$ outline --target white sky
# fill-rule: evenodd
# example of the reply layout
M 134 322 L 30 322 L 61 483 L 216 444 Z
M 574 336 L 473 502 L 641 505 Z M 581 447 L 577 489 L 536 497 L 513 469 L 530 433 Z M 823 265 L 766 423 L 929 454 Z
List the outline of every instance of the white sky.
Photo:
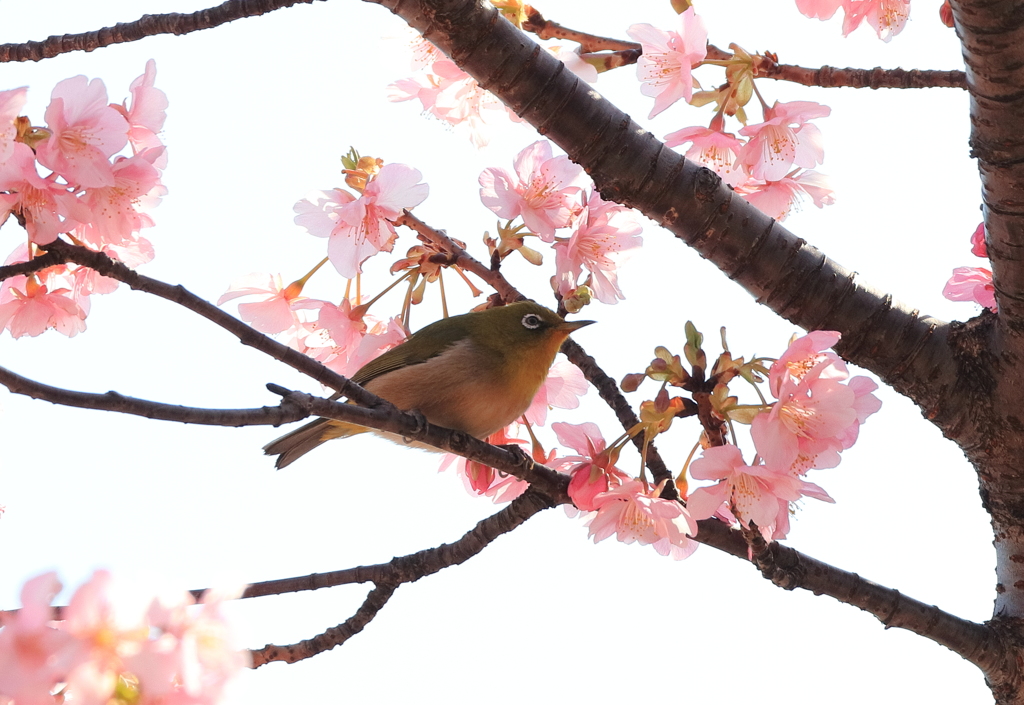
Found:
M 401 588 L 364 632 L 339 649 L 295 666 L 273 665 L 242 676 L 231 703 L 441 701 L 452 703 L 648 699 L 789 703 L 987 702 L 988 691 L 975 668 L 944 649 L 825 597 L 776 589 L 747 564 L 704 547 L 679 564 L 645 547 L 589 543 L 584 526 L 556 509 L 535 518 L 466 564 Z M 378 5 L 340 0 L 281 11 L 183 37 L 160 37 L 29 65 L 0 65 L 0 89 L 29 85 L 28 114 L 40 123 L 53 84 L 77 73 L 103 78 L 116 102 L 152 56 L 158 63 L 157 85 L 169 95 L 167 195 L 148 233 L 158 257 L 142 271 L 215 300 L 237 276 L 273 270 L 295 280 L 322 256 L 324 243 L 292 225 L 292 204 L 311 190 L 341 185 L 339 156 L 349 148 L 418 167 L 432 192 L 416 214 L 483 253 L 480 237 L 496 220 L 478 201 L 476 177 L 486 166 L 504 166 L 536 136 L 529 126 L 511 126 L 481 152 L 409 103 L 387 103 L 386 85 L 410 74 L 402 45 L 379 38 L 402 33 L 403 23 Z M 72 587 L 102 566 L 146 592 L 296 576 L 376 562 L 455 539 L 496 507 L 467 495 L 453 473 L 436 474 L 437 458 L 366 437 L 329 445 L 279 474 L 259 450 L 278 430 L 194 427 L 53 406 L 0 392 L 4 453 L 0 466 L 1 606 L 15 606 L 24 579 L 52 568 Z M 819 100 L 834 111 L 819 121 L 838 203 L 821 211 L 808 205 L 786 225 L 873 284 L 941 319 L 968 318 L 979 309 L 943 300 L 940 290 L 954 266 L 982 264 L 970 254 L 968 238 L 980 219 L 976 167 L 968 157 L 968 99 L 965 91 L 824 90 L 759 81 L 767 100 Z M 804 503 L 788 542 L 800 550 L 967 618 L 987 619 L 993 595 L 991 536 L 974 475 L 960 453 L 905 400 L 883 389 L 883 404 L 837 469 L 812 474 L 838 504 Z M 316 386 L 169 303 L 124 290 L 94 300 L 87 332 L 71 341 L 51 332 L 35 339 L 0 338 L 0 364 L 48 384 L 198 406 L 242 407 L 276 403 L 266 381 L 317 392 Z M 713 357 L 718 326 L 726 325 L 734 355 L 778 354 L 794 331 L 668 234 L 649 223 L 644 249 L 620 274 L 627 302 L 587 310 L 599 323 L 576 336 L 614 378 L 643 369 L 659 343 L 681 353 L 685 319 L 704 332 Z M 844 41 L 839 25 L 803 19 L 791 0 L 697 2 L 713 44 L 776 51 L 785 64 L 960 69 L 959 44 L 937 20 L 937 3 L 916 2 L 908 28 L 888 45 L 863 28 Z M 349 618 L 368 590 L 362 585 L 249 601 L 234 608 L 246 646 L 303 640 Z M 203 4 L 154 0 L 94 3 L 6 0 L 0 42 L 22 41 L 136 20 L 141 14 L 199 9 Z M 634 21 L 670 27 L 670 4 L 550 1 L 537 5 L 547 18 L 619 38 Z M 710 121 L 711 112 L 678 104 L 651 122 L 632 67 L 602 76 L 596 89 L 658 135 Z M 544 272 L 516 261 L 505 272 L 527 295 L 550 302 Z M 591 392 L 583 409 L 554 419 L 598 422 L 608 439 L 619 434 L 613 418 Z M 698 430 L 679 422 L 677 434 L 658 443 L 670 466 L 679 469 Z M 312 294 L 339 299 L 342 281 L 328 271 L 312 280 Z M 412 319 L 417 328 L 439 315 L 434 294 Z M 6 254 L 22 237 L 11 223 L 0 232 Z M 698 70 L 707 87 L 722 82 L 720 70 Z M 387 261 L 366 268 L 383 285 Z M 636 455 L 623 454 L 623 467 L 636 468 Z M 406 233 L 395 251 L 413 244 Z

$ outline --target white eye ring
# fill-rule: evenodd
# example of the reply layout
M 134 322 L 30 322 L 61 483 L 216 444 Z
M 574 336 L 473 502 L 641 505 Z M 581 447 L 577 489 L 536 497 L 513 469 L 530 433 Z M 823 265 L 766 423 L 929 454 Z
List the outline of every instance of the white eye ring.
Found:
M 525 315 L 522 319 L 522 324 L 526 329 L 534 330 L 541 327 L 542 321 L 536 314 L 531 313 Z

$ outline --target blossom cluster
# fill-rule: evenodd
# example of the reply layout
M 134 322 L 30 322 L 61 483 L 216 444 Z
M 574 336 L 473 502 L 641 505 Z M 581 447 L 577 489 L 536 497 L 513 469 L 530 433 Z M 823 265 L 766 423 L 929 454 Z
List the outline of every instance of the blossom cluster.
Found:
M 714 485 L 695 489 L 690 495 L 686 506 L 697 520 L 716 516 L 730 522 L 738 521 L 745 526 L 756 525 L 766 539 L 784 538 L 789 530 L 790 503 L 804 496 L 833 501 L 822 488 L 803 479 L 809 470 L 835 467 L 840 461 L 840 453 L 857 441 L 860 425 L 882 405 L 873 392 L 878 386 L 867 377 L 859 376 L 851 378 L 844 362 L 828 349 L 838 342 L 840 334 L 830 331 L 815 331 L 793 341 L 781 358 L 774 362 L 769 370 L 768 387 L 776 401 L 754 417 L 751 426 L 751 434 L 757 454 L 753 464 L 747 465 L 738 446 L 728 445 L 707 448 L 689 468 L 693 479 L 717 481 Z
M 840 8 L 845 12 L 842 31 L 845 37 L 864 23 L 875 31 L 878 37 L 887 43 L 902 31 L 908 19 L 910 10 L 910 0 L 796 0 L 797 9 L 807 17 L 823 20 L 831 19 Z
M 942 292 L 944 297 L 953 301 L 972 301 L 993 311 L 997 311 L 992 273 L 990 269 L 979 267 L 958 267 L 953 270 L 953 276 L 948 280 Z M 972 247 L 971 251 L 975 256 L 987 259 L 987 247 L 985 241 L 985 226 L 982 222 L 971 236 Z
M 388 99 L 392 102 L 419 100 L 424 113 L 466 134 L 477 149 L 489 144 L 492 130 L 503 122 L 521 122 L 520 118 L 491 93 L 480 87 L 477 81 L 467 74 L 430 42 L 414 32 L 410 42 L 413 56 L 410 68 L 418 73 L 388 85 Z M 597 69 L 582 60 L 578 54 L 562 46 L 551 46 L 546 49 L 583 79 L 591 83 L 597 81 Z
M 776 103 L 765 111 L 764 122 L 744 126 L 739 132 L 746 140 L 719 129 L 692 127 L 679 130 L 665 136 L 666 145 L 672 147 L 688 143 L 690 147 L 685 153 L 686 157 L 714 171 L 748 201 L 763 212 L 780 221 L 785 219 L 798 201 L 807 196 L 819 208 L 834 203 L 834 194 L 827 177 L 811 168 L 821 163 L 824 157 L 821 133 L 809 120 L 830 115 L 830 108 L 811 101 L 797 101 L 785 103 Z
M 52 572 L 28 580 L 21 590 L 21 610 L 0 615 L 0 699 L 6 705 L 53 705 L 69 698 L 77 705 L 106 705 L 113 702 L 128 702 L 138 705 L 211 705 L 221 700 L 226 684 L 249 662 L 245 654 L 234 649 L 220 603 L 230 596 L 207 592 L 198 605 L 189 593 L 172 600 L 154 599 L 143 613 L 128 616 L 113 595 L 111 575 L 100 570 L 78 588 L 57 622 L 52 602 L 63 586 Z
M 517 155 L 511 172 L 503 168 L 487 168 L 479 176 L 481 202 L 500 218 L 511 220 L 520 216 L 529 232 L 555 248 L 556 268 L 552 286 L 564 300 L 573 297 L 584 283 L 595 298 L 604 303 L 613 304 L 624 297 L 617 280 L 617 270 L 633 251 L 640 247 L 642 227 L 632 209 L 602 199 L 587 174 L 565 156 L 553 156 L 551 144 L 542 140 L 529 145 Z M 521 233 L 513 229 L 514 241 L 506 240 L 502 244 L 509 249 L 523 248 Z M 556 237 L 556 230 L 565 228 L 570 230 L 569 237 Z M 587 273 L 586 282 L 579 281 L 585 269 Z
M 26 229 L 28 239 L 7 258 L 6 264 L 28 261 L 61 235 L 66 235 L 70 241 L 105 254 L 133 268 L 153 259 L 153 247 L 139 232 L 154 224 L 148 212 L 167 191 L 161 182 L 161 170 L 167 165 L 166 151 L 158 136 L 164 124 L 167 98 L 155 85 L 156 63 L 148 61 L 145 72 L 130 85 L 131 98 L 120 104 L 109 104 L 103 80 L 76 76 L 55 85 L 45 115 L 45 128 L 32 126 L 20 113 L 27 99 L 27 88 L 0 92 L 0 224 L 13 214 Z M 10 277 L 0 285 L 0 325 L 14 336 L 35 336 L 52 327 L 70 337 L 84 330 L 92 294 L 109 293 L 118 284 L 82 267 L 61 264 L 29 276 Z M 120 154 L 128 146 L 132 156 Z

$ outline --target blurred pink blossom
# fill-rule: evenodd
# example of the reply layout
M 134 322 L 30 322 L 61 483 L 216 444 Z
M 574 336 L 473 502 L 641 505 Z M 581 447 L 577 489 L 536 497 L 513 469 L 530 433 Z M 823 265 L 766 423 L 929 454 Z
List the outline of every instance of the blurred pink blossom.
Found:
M 957 267 L 943 289 L 943 297 L 953 301 L 972 301 L 995 312 L 998 310 L 994 294 L 994 285 L 991 271 L 985 268 L 963 267 Z
M 673 147 L 690 142 L 691 146 L 684 156 L 718 173 L 724 182 L 735 187 L 749 178 L 737 160 L 744 142 L 730 133 L 726 133 L 698 126 L 686 128 L 667 134 L 664 139 L 666 146 Z
M 579 398 L 589 390 L 589 384 L 578 367 L 565 359 L 559 359 L 550 368 L 547 376 L 524 415 L 529 422 L 536 426 L 544 426 L 547 419 L 547 413 L 550 408 L 574 409 L 579 407 Z

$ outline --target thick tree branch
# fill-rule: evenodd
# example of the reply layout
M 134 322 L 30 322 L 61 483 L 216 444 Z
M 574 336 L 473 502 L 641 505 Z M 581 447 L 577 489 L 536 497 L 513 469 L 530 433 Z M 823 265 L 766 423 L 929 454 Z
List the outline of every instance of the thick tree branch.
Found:
M 1024 4 L 1018 0 L 951 0 L 958 35 L 961 40 L 971 101 L 971 150 L 977 159 L 982 182 L 989 257 L 992 261 L 1001 326 L 1018 356 L 1024 349 L 1024 269 L 1021 265 L 1024 251 L 1024 156 L 1024 133 L 1020 130 L 1024 119 L 1024 21 Z
M 258 16 L 276 10 L 299 4 L 310 4 L 316 0 L 228 0 L 220 5 L 192 13 L 171 13 L 143 16 L 138 20 L 84 33 L 52 36 L 42 41 L 0 45 L 0 62 L 25 61 L 38 61 L 74 51 L 90 51 L 115 44 L 136 41 L 145 37 L 167 34 L 181 35 L 218 26 L 241 18 Z

